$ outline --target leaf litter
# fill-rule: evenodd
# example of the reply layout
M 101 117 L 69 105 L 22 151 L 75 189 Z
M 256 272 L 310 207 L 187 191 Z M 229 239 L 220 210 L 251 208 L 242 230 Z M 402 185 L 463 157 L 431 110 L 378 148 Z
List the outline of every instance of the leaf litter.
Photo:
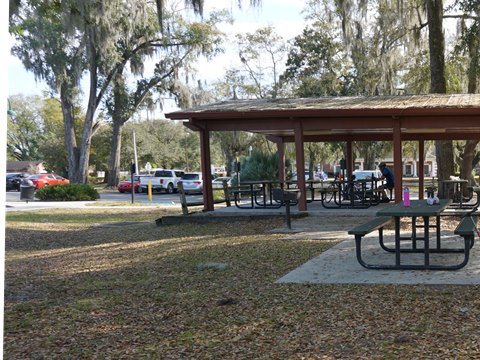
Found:
M 7 219 L 6 238 L 4 324 L 4 357 L 10 359 L 139 359 L 413 359 L 480 358 L 480 299 L 478 286 L 359 285 L 326 285 L 274 284 L 275 280 L 334 245 L 336 241 L 285 240 L 283 235 L 271 233 L 270 229 L 281 226 L 283 219 L 198 225 L 155 226 L 153 222 L 121 227 L 92 228 L 89 224 L 132 220 L 132 215 L 122 210 L 89 209 L 58 216 L 55 212 L 39 214 L 44 222 L 35 222 L 27 215 Z M 159 209 L 149 209 L 134 216 L 136 222 L 159 217 Z M 221 271 L 207 266 L 200 271 L 199 264 L 227 264 Z

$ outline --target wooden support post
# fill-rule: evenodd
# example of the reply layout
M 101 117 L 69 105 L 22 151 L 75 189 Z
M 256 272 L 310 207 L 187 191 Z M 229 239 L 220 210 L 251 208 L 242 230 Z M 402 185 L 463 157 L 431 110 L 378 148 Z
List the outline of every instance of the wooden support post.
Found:
M 183 186 L 183 184 L 180 180 L 177 184 L 178 191 L 180 196 L 181 206 L 183 215 L 188 215 L 188 208 L 185 194 Z
M 352 141 L 349 139 L 346 144 L 346 180 L 348 181 L 350 180 L 354 170 L 353 150 L 352 147 Z
M 393 118 L 393 123 L 394 127 L 393 132 L 393 145 L 394 161 L 395 193 L 395 202 L 397 203 L 402 201 L 403 185 L 403 173 L 402 148 L 401 125 L 401 120 L 398 118 Z
M 227 207 L 231 207 L 230 194 L 230 189 L 228 188 L 228 184 L 226 180 L 223 180 L 223 186 L 224 194 L 226 205 Z
M 299 211 L 307 211 L 306 192 L 306 187 L 304 170 L 305 168 L 304 151 L 303 130 L 302 125 L 299 121 L 295 127 L 294 131 L 295 143 L 297 175 L 297 183 L 301 193 L 298 203 L 298 207 Z
M 200 142 L 201 168 L 203 176 L 203 195 L 204 211 L 214 211 L 213 190 L 212 186 L 211 165 L 210 149 L 209 136 L 209 131 L 203 128 L 200 132 Z
M 419 140 L 419 152 L 418 150 L 419 156 L 419 166 L 417 170 L 417 175 L 419 179 L 419 198 L 420 200 L 424 199 L 424 191 L 425 187 L 424 178 L 424 160 L 425 156 L 424 151 L 424 139 L 420 139 L 422 140 Z
M 279 173 L 279 179 L 281 182 L 285 182 L 286 178 L 285 173 L 285 156 L 284 145 L 283 141 L 279 141 L 278 143 L 277 141 L 277 146 Z

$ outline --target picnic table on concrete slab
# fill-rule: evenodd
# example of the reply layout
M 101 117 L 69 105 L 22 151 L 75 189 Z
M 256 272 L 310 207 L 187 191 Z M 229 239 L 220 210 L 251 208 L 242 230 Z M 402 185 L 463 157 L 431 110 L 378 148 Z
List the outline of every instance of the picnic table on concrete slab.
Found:
M 277 180 L 255 180 L 253 181 L 247 181 L 241 182 L 240 187 L 246 187 L 250 189 L 249 193 L 250 195 L 250 205 L 246 207 L 247 208 L 262 208 L 266 209 L 279 208 L 282 206 L 282 202 L 278 202 L 273 199 L 273 189 L 275 185 L 282 186 L 282 182 Z M 237 207 L 241 208 L 246 208 L 241 205 L 236 201 Z
M 472 239 L 464 238 L 464 246 L 460 248 L 448 248 L 442 247 L 441 221 L 441 214 L 451 203 L 451 199 L 440 199 L 439 203 L 434 205 L 430 205 L 424 200 L 414 200 L 410 201 L 410 206 L 406 206 L 401 202 L 378 211 L 376 215 L 383 218 L 388 217 L 393 217 L 395 224 L 395 243 L 393 248 L 390 248 L 384 244 L 381 244 L 384 249 L 395 254 L 395 264 L 389 264 L 372 267 L 370 268 L 388 269 L 411 270 L 417 269 L 422 270 L 455 270 L 465 266 L 468 261 L 469 255 L 469 250 L 473 244 Z M 432 264 L 430 256 L 433 253 L 464 253 L 463 259 L 460 263 L 450 264 Z M 402 254 L 420 253 L 423 254 L 423 264 L 410 264 L 403 261 Z M 411 227 L 407 232 L 401 230 L 401 219 L 406 217 L 411 219 Z M 431 238 L 430 233 L 430 229 L 435 229 L 434 246 L 432 247 L 430 243 Z M 408 247 L 402 247 L 401 242 L 406 240 Z M 416 230 L 423 229 L 423 234 L 421 237 Z M 423 219 L 423 224 L 418 224 L 418 218 Z M 435 224 L 430 223 L 431 218 L 435 219 Z M 423 243 L 423 246 L 418 246 L 419 242 Z
M 320 190 L 321 196 L 322 206 L 329 209 L 339 209 L 343 208 L 364 209 L 379 203 L 379 193 L 377 190 L 377 182 L 382 180 L 371 178 L 369 179 L 364 179 L 344 181 L 333 181 L 329 187 Z
M 321 198 L 315 198 L 315 191 L 318 190 L 325 188 L 325 186 L 328 182 L 324 180 L 307 179 L 305 182 L 306 186 L 306 190 L 309 190 L 310 194 L 310 199 L 307 199 L 308 202 L 319 201 L 321 201 Z M 293 187 L 298 187 L 298 181 L 296 180 L 292 180 L 290 181 L 286 181 L 285 184 L 287 189 L 291 189 Z

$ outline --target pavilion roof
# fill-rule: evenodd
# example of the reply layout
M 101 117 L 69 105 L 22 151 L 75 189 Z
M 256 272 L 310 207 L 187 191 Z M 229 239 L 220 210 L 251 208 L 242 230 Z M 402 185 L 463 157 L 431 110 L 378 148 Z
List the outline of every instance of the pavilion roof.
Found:
M 480 94 L 429 94 L 427 95 L 376 96 L 366 97 L 352 96 L 336 97 L 298 98 L 262 99 L 234 100 L 218 102 L 197 107 L 173 113 L 187 113 L 224 112 L 228 111 L 237 112 L 251 111 L 292 110 L 324 110 L 328 109 L 332 110 L 377 109 L 407 109 L 416 108 L 421 109 L 444 108 L 456 108 L 475 107 L 480 108 Z
M 185 125 L 194 130 L 206 129 L 214 131 L 242 130 L 256 132 L 273 137 L 281 137 L 286 141 L 293 141 L 293 129 L 300 123 L 305 135 L 305 141 L 342 140 L 350 136 L 358 140 L 391 140 L 395 121 L 400 124 L 404 139 L 415 139 L 421 137 L 425 139 L 455 139 L 480 138 L 480 94 L 429 94 L 427 95 L 410 95 L 392 96 L 293 98 L 224 101 L 166 114 L 166 117 L 175 120 L 189 120 Z

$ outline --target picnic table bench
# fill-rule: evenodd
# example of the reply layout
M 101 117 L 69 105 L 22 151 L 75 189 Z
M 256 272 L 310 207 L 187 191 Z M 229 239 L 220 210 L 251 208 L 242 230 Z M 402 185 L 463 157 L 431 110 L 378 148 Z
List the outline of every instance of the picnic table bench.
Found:
M 473 198 L 473 194 L 477 195 L 476 196 L 476 198 L 475 203 L 471 204 L 472 207 L 478 207 L 480 204 L 480 187 L 472 186 L 468 186 L 467 188 L 470 193 L 471 193 L 471 197 Z
M 238 186 L 240 187 L 232 188 L 232 190 L 234 197 L 235 205 L 237 208 L 246 209 L 251 209 L 255 207 L 254 199 L 255 199 L 258 194 L 261 190 L 248 186 L 249 187 L 243 186 Z M 242 204 L 242 196 L 247 197 L 250 201 L 250 202 L 246 204 Z
M 378 216 L 371 220 L 366 223 L 359 225 L 348 231 L 349 235 L 355 235 L 356 256 L 359 263 L 363 266 L 367 268 L 373 269 L 378 268 L 374 265 L 371 265 L 366 263 L 362 258 L 361 246 L 362 238 L 366 235 L 378 229 L 379 241 L 381 246 L 384 247 L 383 238 L 383 231 L 384 227 L 392 223 L 394 218 L 386 216 Z
M 325 203 L 330 202 L 335 196 L 335 199 L 338 193 L 339 193 L 339 189 L 337 188 L 329 187 L 327 188 L 323 188 L 319 189 L 320 196 L 321 196 L 320 200 L 321 200 L 323 206 L 325 207 Z
M 469 248 L 473 248 L 475 235 L 477 231 L 477 226 L 478 218 L 479 217 L 475 216 L 468 215 L 463 217 L 459 224 L 454 231 L 455 234 L 463 237 L 467 241 L 469 242 Z
M 233 189 L 233 193 L 236 207 L 243 209 L 274 209 L 279 208 L 284 204 L 280 201 L 275 201 L 273 197 L 273 186 L 276 184 L 281 184 L 281 182 L 273 180 L 259 180 L 257 181 L 247 181 L 243 182 L 237 187 Z M 243 201 L 246 197 L 249 201 L 248 203 L 242 202 L 242 198 L 243 196 Z

